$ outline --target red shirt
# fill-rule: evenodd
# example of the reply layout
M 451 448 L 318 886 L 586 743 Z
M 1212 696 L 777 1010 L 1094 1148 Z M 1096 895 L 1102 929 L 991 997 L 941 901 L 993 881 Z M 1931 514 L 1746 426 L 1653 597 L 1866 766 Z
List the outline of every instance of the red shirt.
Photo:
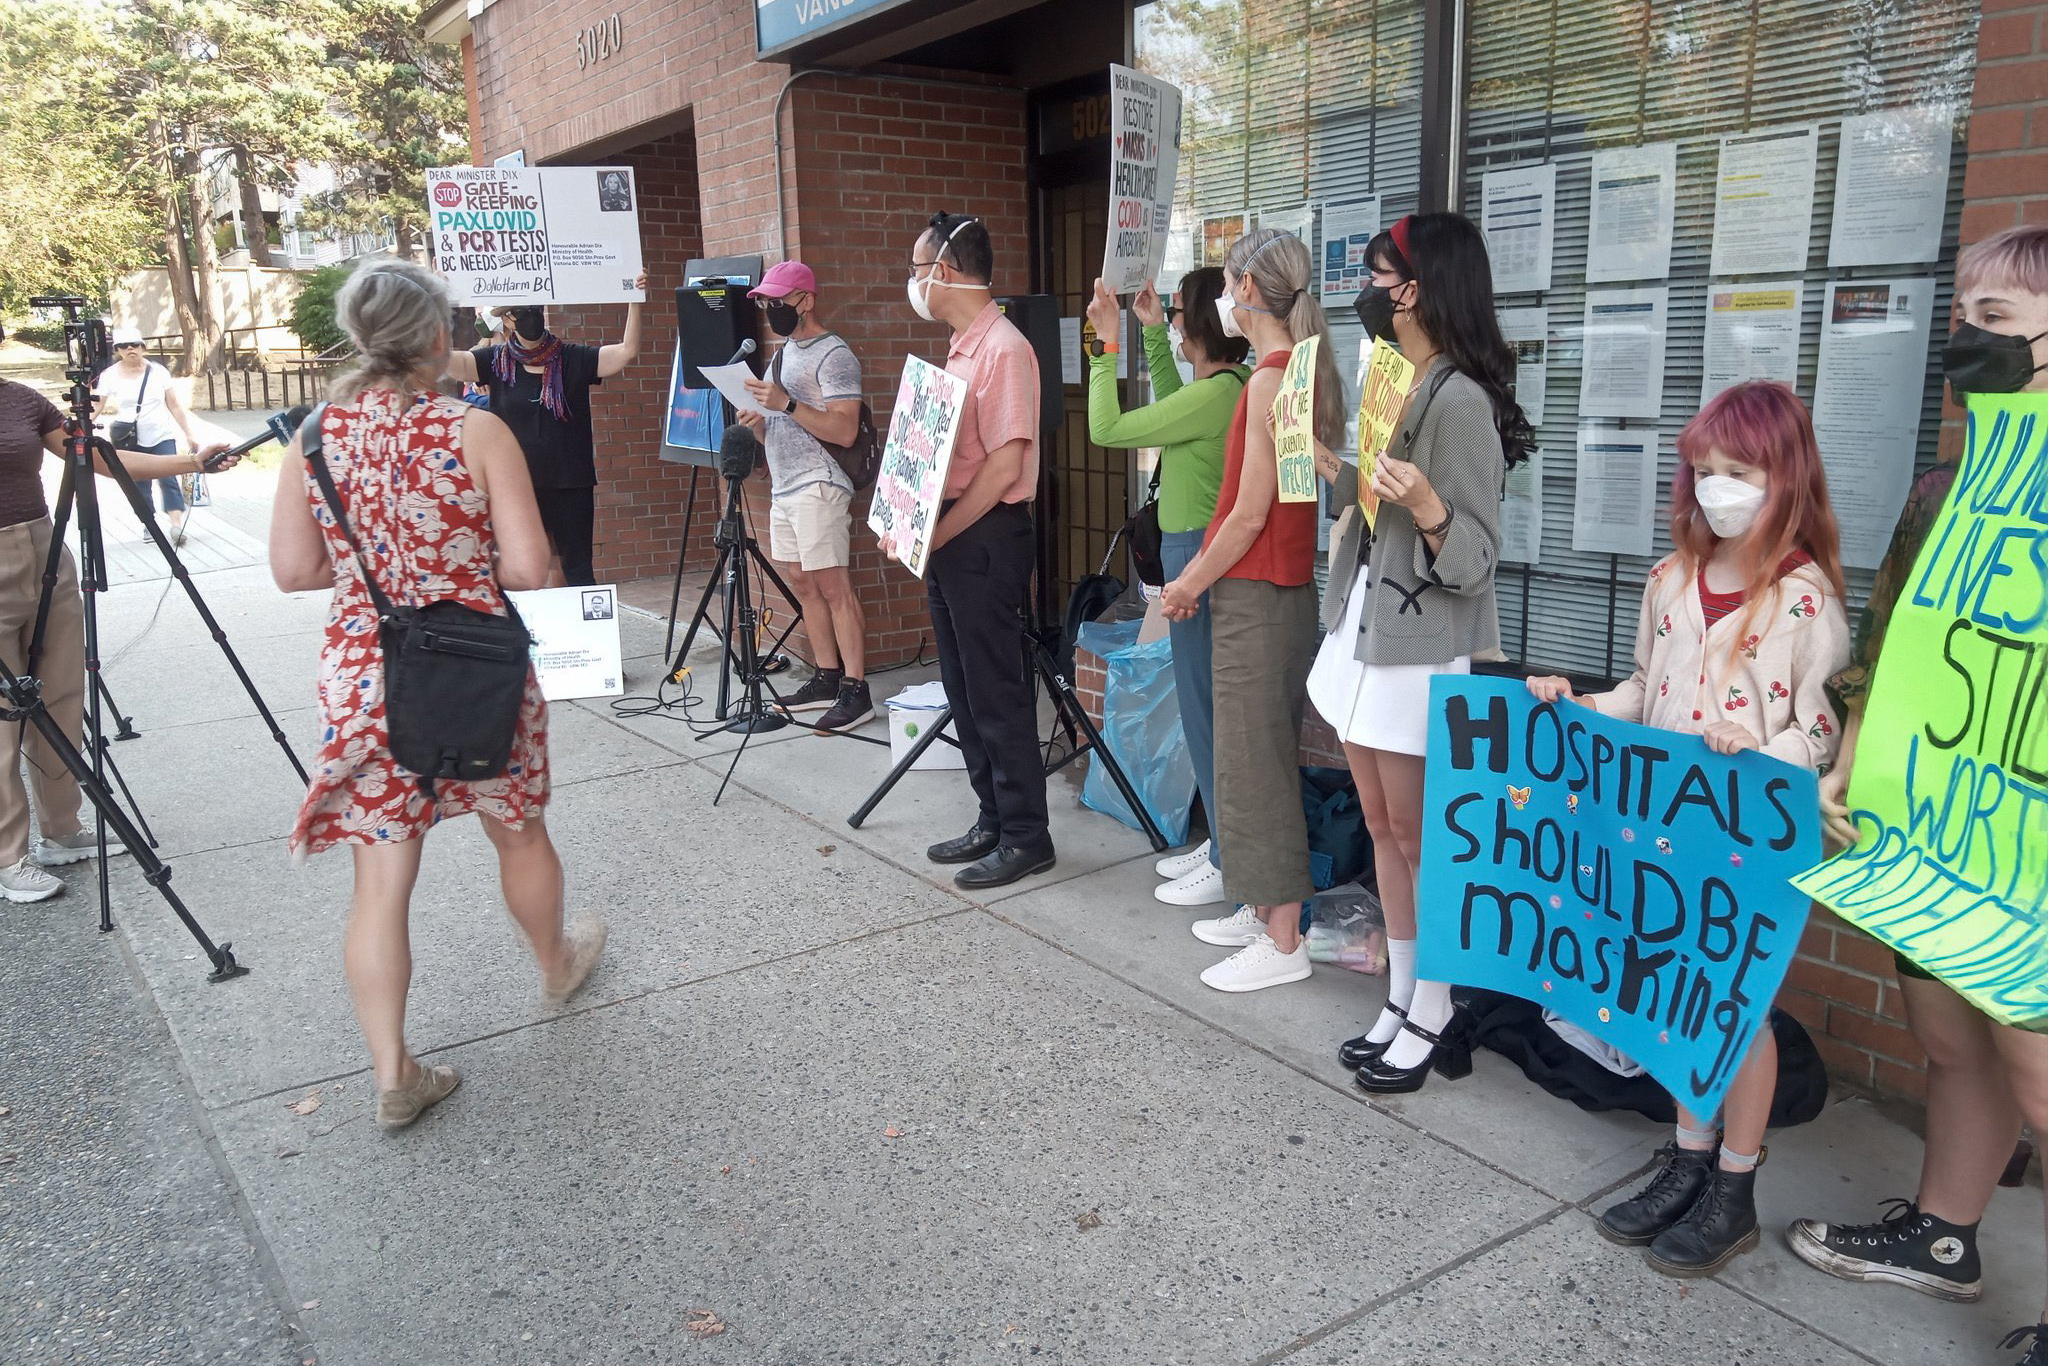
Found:
M 1221 577 L 1264 581 L 1287 587 L 1312 583 L 1316 553 L 1318 502 L 1286 503 L 1278 501 L 1276 484 L 1274 502 L 1259 537 Z M 1245 453 L 1250 392 L 1248 383 L 1238 402 L 1234 419 L 1227 437 L 1223 480 L 1216 510 L 1203 539 L 1205 552 L 1236 502 Z M 1288 351 L 1279 351 L 1263 357 L 1254 372 L 1284 369 L 1289 359 Z
M 1741 588 L 1725 594 L 1709 590 L 1702 572 L 1698 579 L 1698 592 L 1705 625 L 1709 629 L 1742 606 L 1746 600 L 1746 593 Z M 1804 549 L 1795 551 L 1780 564 L 1777 577 L 1782 578 L 1799 567 L 1811 562 L 1810 555 Z
M 1002 503 L 1032 502 L 1037 492 L 1039 465 L 1040 375 L 1035 352 L 1019 330 L 993 302 L 987 304 L 971 325 L 952 339 L 945 368 L 950 374 L 968 380 L 969 392 L 944 487 L 945 498 L 959 497 L 992 451 L 1019 439 L 1026 442 L 1024 461 L 1015 482 L 1001 494 Z

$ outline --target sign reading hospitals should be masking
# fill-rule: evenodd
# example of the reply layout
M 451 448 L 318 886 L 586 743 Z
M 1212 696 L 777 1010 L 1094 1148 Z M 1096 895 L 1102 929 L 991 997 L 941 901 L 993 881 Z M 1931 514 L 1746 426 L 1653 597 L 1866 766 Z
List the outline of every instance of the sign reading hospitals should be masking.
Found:
M 2048 394 L 1970 395 L 1967 445 L 1951 490 L 1903 584 L 1884 637 L 1851 771 L 1849 799 L 1859 838 L 1855 847 L 1795 879 L 1796 887 L 1920 965 L 1998 1021 L 2033 1029 L 2048 1028 Z
M 1182 102 L 1179 88 L 1120 65 L 1112 65 L 1109 225 L 1101 277 L 1112 293 L 1130 295 L 1157 277 L 1164 263 L 1177 176 Z
M 1715 755 L 1699 737 L 1613 719 L 1577 702 L 1538 703 L 1521 680 L 1459 676 L 1432 680 L 1419 883 L 1430 890 L 1431 912 L 1420 919 L 1417 970 L 1422 977 L 1513 994 L 1545 1006 L 1633 1058 L 1695 1115 L 1714 1115 L 1750 1048 L 1797 950 L 1809 904 L 1785 884 L 1819 852 L 1817 779 L 1811 772 L 1760 754 Z
M 645 292 L 634 284 L 642 268 L 636 189 L 631 166 L 601 167 L 445 167 L 426 171 L 428 220 L 435 267 L 447 280 L 456 304 L 475 307 L 642 302 Z

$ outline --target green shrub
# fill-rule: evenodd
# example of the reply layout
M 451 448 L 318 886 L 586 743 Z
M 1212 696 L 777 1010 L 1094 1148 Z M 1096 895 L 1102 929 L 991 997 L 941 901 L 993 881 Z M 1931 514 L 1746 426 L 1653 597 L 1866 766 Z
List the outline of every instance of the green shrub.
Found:
M 46 352 L 63 353 L 66 348 L 64 327 L 61 322 L 33 322 L 24 325 L 7 327 L 7 335 L 12 339 Z
M 336 320 L 335 297 L 356 263 L 349 261 L 319 268 L 309 274 L 291 309 L 289 324 L 306 349 L 317 354 L 346 343 L 347 337 Z

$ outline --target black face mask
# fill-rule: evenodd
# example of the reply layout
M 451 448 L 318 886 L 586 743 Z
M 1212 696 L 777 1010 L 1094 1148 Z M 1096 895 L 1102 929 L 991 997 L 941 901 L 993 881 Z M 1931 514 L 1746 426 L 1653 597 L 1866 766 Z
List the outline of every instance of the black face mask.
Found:
M 2042 367 L 2033 361 L 2031 343 L 2047 332 L 2032 338 L 2015 335 L 1995 333 L 1965 322 L 1952 333 L 1943 354 L 1943 374 L 1955 392 L 1984 394 L 2020 392 Z
M 1368 283 L 1359 293 L 1354 301 L 1354 311 L 1369 337 L 1383 340 L 1391 345 L 1395 343 L 1394 320 L 1396 307 L 1391 288 Z
M 528 343 L 537 343 L 544 339 L 546 331 L 543 309 L 522 306 L 508 311 L 516 335 Z
M 801 324 L 801 315 L 795 306 L 784 300 L 764 300 L 763 310 L 770 328 L 777 336 L 790 337 Z

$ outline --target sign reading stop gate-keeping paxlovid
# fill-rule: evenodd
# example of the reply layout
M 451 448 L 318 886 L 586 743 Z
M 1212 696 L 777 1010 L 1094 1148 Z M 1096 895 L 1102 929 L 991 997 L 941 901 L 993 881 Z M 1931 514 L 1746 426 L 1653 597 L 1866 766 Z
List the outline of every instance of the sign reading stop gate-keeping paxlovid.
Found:
M 1111 66 L 1111 167 L 1110 218 L 1102 275 L 1107 287 L 1116 294 L 1132 294 L 1156 277 L 1164 260 L 1177 174 L 1182 97 L 1177 87 L 1119 65 Z M 1170 292 L 1173 284 L 1162 281 L 1162 291 Z
M 457 304 L 479 307 L 525 304 L 642 302 L 645 292 L 634 285 L 643 265 L 632 167 L 612 167 L 447 167 L 427 171 L 429 223 L 435 268 L 448 280 Z

